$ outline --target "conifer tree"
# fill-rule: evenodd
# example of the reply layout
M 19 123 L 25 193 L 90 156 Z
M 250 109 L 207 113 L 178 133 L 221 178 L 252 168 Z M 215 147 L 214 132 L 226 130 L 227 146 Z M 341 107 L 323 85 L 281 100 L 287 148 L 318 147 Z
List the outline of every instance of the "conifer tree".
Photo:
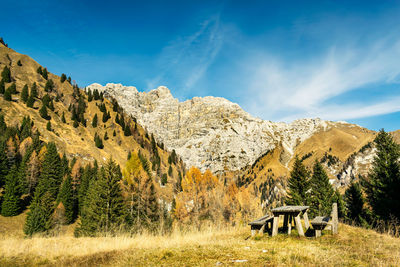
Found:
M 393 137 L 382 129 L 378 134 L 374 141 L 377 151 L 376 156 L 372 164 L 372 169 L 369 173 L 367 178 L 363 182 L 368 201 L 372 209 L 375 216 L 379 219 L 389 220 L 391 216 L 395 216 L 400 221 L 400 165 L 399 161 L 400 157 L 400 150 L 399 145 L 394 142 Z
M 56 145 L 53 143 L 47 143 L 47 150 L 42 165 L 42 169 L 40 177 L 40 183 L 45 183 L 46 190 L 50 192 L 53 198 L 56 199 L 60 185 L 62 181 L 63 169 L 62 170 L 61 160 L 59 155 L 57 151 Z
M 329 180 L 328 176 L 323 168 L 322 164 L 316 160 L 313 167 L 313 173 L 310 181 L 311 183 L 311 196 L 310 200 L 311 202 L 310 208 L 310 212 L 311 216 L 321 215 L 322 216 L 329 216 L 332 208 L 332 203 L 334 195 L 334 192 Z
M 74 121 L 73 119 L 73 127 L 76 128 L 79 126 L 79 122 L 75 119 Z
M 3 80 L 1 80 L 0 83 L 0 94 L 4 94 L 5 92 L 5 84 Z
M 309 201 L 310 179 L 310 173 L 299 158 L 296 156 L 294 164 L 288 180 L 288 195 L 286 200 L 286 204 L 291 205 L 309 205 Z
M 12 99 L 12 95 L 10 89 L 11 88 L 7 88 L 5 91 L 5 92 L 3 96 L 4 100 L 9 101 L 13 100 Z
M 93 95 L 91 90 L 89 89 L 87 93 L 88 97 L 88 102 L 91 102 L 93 99 Z
M 93 118 L 92 123 L 92 127 L 95 128 L 97 127 L 98 120 L 97 113 L 96 113 Z
M 52 131 L 51 123 L 52 122 L 48 121 L 46 127 L 46 128 L 48 131 Z
M 64 207 L 65 211 L 65 223 L 68 224 L 72 223 L 75 219 L 77 215 L 77 200 L 74 195 L 72 184 L 72 180 L 71 175 L 67 175 L 66 179 L 63 181 L 57 200 L 58 203 L 62 203 Z
M 42 104 L 42 106 L 40 110 L 39 111 L 40 116 L 45 119 L 48 120 L 50 120 L 50 116 L 48 115 L 46 105 L 44 104 Z
M 108 140 L 109 138 L 107 132 L 108 131 L 106 131 L 103 138 L 104 140 Z
M 21 210 L 21 199 L 20 201 L 21 194 L 20 190 L 21 190 L 19 183 L 18 175 L 17 170 L 17 166 L 16 168 L 15 164 L 8 174 L 6 178 L 5 191 L 5 193 L 3 197 L 3 201 L 1 207 L 1 214 L 4 216 L 14 216 L 19 214 Z
M 37 69 L 37 73 L 41 75 L 43 74 L 43 71 L 40 65 Z
M 9 171 L 8 165 L 8 158 L 5 151 L 5 143 L 1 141 L 0 142 L 0 188 L 2 188 L 6 181 L 6 177 Z M 2 118 L 4 118 L 3 116 Z
M 25 103 L 27 102 L 29 95 L 28 89 L 28 85 L 26 83 L 25 85 L 22 89 L 21 94 L 21 100 Z
M 129 125 L 127 124 L 125 127 L 124 131 L 124 135 L 127 136 L 131 136 L 131 130 Z
M 66 123 L 65 115 L 63 111 L 62 116 L 62 118 L 61 119 L 63 123 Z
M 11 82 L 11 73 L 9 68 L 7 67 L 9 66 L 5 66 L 1 74 L 1 77 L 4 82 L 4 83 L 8 83 Z
M 124 202 L 120 185 L 120 181 L 122 177 L 119 167 L 112 159 L 109 159 L 103 168 L 101 168 L 99 178 L 90 184 L 86 200 L 81 213 L 81 222 L 75 233 L 78 236 L 82 235 L 93 236 L 97 234 L 114 234 L 120 230 L 126 224 L 126 208 Z
M 365 202 L 359 183 L 354 183 L 354 182 L 350 184 L 350 186 L 346 189 L 345 193 L 346 209 L 346 219 L 356 224 L 357 225 L 362 225 L 366 226 L 367 222 L 366 221 L 366 212 L 364 208 L 364 204 Z
M 51 92 L 54 88 L 54 82 L 50 79 L 48 80 L 46 81 L 48 82 L 46 82 L 44 90 L 47 92 Z
M 47 68 L 43 68 L 45 69 L 42 69 L 42 74 L 43 78 L 47 80 L 48 78 L 48 73 Z
M 33 96 L 31 94 L 28 98 L 26 103 L 27 107 L 32 108 L 33 108 L 34 104 L 34 100 L 35 101 Z
M 22 66 L 22 64 L 21 60 L 18 60 L 17 64 L 18 66 Z
M 53 225 L 52 217 L 54 209 L 54 199 L 50 192 L 43 192 L 37 188 L 28 213 L 24 227 L 24 232 L 27 236 L 31 236 L 36 233 L 45 232 L 51 229 Z
M 11 94 L 16 94 L 17 93 L 16 86 L 15 82 L 11 84 L 8 88 L 8 90 L 9 90 Z
M 114 138 L 116 135 L 116 131 L 114 129 L 113 134 Z
M 67 77 L 64 73 L 62 74 L 60 79 L 61 83 L 64 83 L 67 78 Z
M 170 176 L 171 178 L 172 174 L 172 168 L 170 164 L 168 171 L 168 176 Z
M 34 82 L 31 88 L 30 96 L 34 98 L 37 98 L 38 96 L 37 86 L 36 82 Z

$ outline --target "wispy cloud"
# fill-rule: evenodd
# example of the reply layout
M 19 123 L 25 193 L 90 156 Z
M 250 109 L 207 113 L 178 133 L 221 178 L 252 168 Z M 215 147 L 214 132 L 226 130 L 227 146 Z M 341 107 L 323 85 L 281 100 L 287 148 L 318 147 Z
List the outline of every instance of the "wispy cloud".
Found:
M 221 48 L 224 40 L 224 33 L 220 21 L 220 15 L 215 15 L 201 24 L 198 31 L 191 35 L 177 38 L 168 45 L 164 47 L 158 60 L 157 64 L 160 69 L 160 74 L 154 78 L 148 81 L 147 86 L 150 89 L 171 81 L 179 88 L 174 88 L 176 92 L 183 96 L 190 91 L 205 74 L 210 65 L 213 63 Z
M 333 105 L 328 104 L 330 99 L 355 90 L 362 90 L 363 87 L 373 85 L 379 86 L 397 83 L 400 72 L 400 39 L 386 37 L 370 44 L 359 46 L 353 46 L 332 47 L 325 52 L 309 59 L 300 61 L 295 59 L 288 65 L 285 60 L 271 56 L 264 55 L 262 60 L 258 59 L 252 62 L 255 71 L 250 83 L 252 97 L 247 99 L 246 105 L 250 112 L 262 117 L 275 120 L 282 120 L 286 121 L 303 117 L 319 117 L 334 120 L 352 119 L 384 114 L 393 112 L 400 111 L 400 87 L 397 95 L 391 96 L 392 98 L 366 105 L 365 99 L 353 99 L 350 103 L 342 104 L 337 102 Z M 366 94 L 366 98 L 371 97 Z

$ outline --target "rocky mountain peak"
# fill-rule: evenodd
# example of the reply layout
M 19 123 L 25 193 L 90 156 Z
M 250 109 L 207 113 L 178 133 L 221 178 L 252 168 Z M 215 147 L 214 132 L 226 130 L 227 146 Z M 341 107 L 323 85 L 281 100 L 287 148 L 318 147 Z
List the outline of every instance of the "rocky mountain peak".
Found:
M 161 86 L 149 92 L 138 92 L 134 86 L 124 86 L 120 84 L 108 84 L 104 86 L 93 84 L 87 88 L 100 90 L 116 99 L 127 112 L 137 118 L 138 122 L 154 134 L 157 140 L 164 143 L 169 150 L 175 149 L 182 158 L 188 167 L 193 166 L 199 167 L 203 170 L 210 169 L 216 173 L 225 169 L 236 170 L 254 162 L 259 157 L 267 151 L 274 149 L 277 145 L 281 145 L 285 151 L 282 160 L 287 164 L 293 155 L 295 147 L 317 131 L 326 130 L 331 127 L 333 123 L 318 119 L 301 119 L 288 124 L 282 122 L 276 123 L 255 118 L 246 112 L 238 105 L 223 98 L 210 96 L 204 97 L 197 97 L 181 102 L 174 98 L 168 88 Z

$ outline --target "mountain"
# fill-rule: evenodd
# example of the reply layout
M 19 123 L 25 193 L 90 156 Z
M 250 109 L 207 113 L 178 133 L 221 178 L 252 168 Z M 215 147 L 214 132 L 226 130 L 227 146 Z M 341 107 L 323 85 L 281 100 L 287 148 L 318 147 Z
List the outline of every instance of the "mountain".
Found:
M 76 158 L 84 164 L 96 160 L 101 164 L 106 160 L 111 157 L 123 168 L 130 152 L 139 151 L 152 162 L 153 174 L 162 192 L 172 201 L 171 197 L 178 177 L 184 173 L 185 168 L 180 158 L 171 163 L 171 151 L 165 150 L 161 144 L 156 144 L 153 150 L 151 135 L 145 129 L 123 110 L 114 99 L 105 98 L 100 94 L 94 97 L 81 89 L 63 74 L 64 79 L 52 73 L 28 56 L 20 54 L 0 43 L 0 72 L 9 67 L 11 81 L 4 84 L 6 89 L 15 83 L 16 91 L 11 97 L 11 101 L 6 100 L 3 96 L 0 96 L 0 103 L 1 113 L 4 114 L 7 125 L 19 125 L 25 116 L 29 116 L 34 124 L 34 129 L 39 131 L 44 142 L 54 142 L 61 153 L 65 153 L 68 158 Z M 33 106 L 29 107 L 21 98 L 24 85 L 28 86 L 29 93 L 36 84 L 37 96 L 33 98 Z M 44 118 L 39 110 L 46 104 L 48 117 Z M 163 175 L 168 175 L 168 183 L 161 186 L 160 180 Z M 97 147 L 94 140 L 97 135 L 101 141 L 103 147 Z M 124 128 L 121 123 L 116 123 L 117 114 L 120 119 L 124 117 Z M 97 115 L 97 126 L 92 125 L 95 115 Z M 50 121 L 51 127 L 50 131 L 47 126 Z M 19 140 L 22 144 L 24 140 Z
M 256 160 L 260 161 L 260 157 L 267 154 L 269 168 L 277 176 L 287 175 L 295 155 L 303 156 L 310 154 L 306 160 L 307 165 L 313 163 L 315 159 L 326 158 L 337 162 L 329 165 L 332 175 L 337 175 L 341 167 L 339 162 L 345 162 L 349 156 L 374 139 L 374 132 L 356 125 L 343 122 L 335 122 L 318 119 L 300 119 L 289 123 L 265 121 L 254 117 L 247 113 L 238 105 L 223 98 L 213 97 L 197 97 L 180 103 L 166 87 L 160 87 L 147 93 L 138 91 L 135 87 L 109 83 L 104 86 L 93 84 L 87 87 L 93 90 L 97 89 L 106 95 L 114 97 L 127 112 L 134 117 L 149 131 L 153 133 L 159 141 L 164 143 L 169 149 L 175 149 L 187 166 L 197 166 L 203 170 L 210 169 L 215 172 L 234 171 L 251 167 Z

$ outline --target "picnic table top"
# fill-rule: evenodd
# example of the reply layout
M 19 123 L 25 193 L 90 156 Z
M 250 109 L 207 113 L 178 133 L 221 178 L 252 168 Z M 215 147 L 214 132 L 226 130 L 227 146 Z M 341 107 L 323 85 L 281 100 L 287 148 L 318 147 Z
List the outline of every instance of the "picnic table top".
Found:
M 305 211 L 310 207 L 308 206 L 282 206 L 272 209 L 273 214 L 274 213 L 293 213 Z

